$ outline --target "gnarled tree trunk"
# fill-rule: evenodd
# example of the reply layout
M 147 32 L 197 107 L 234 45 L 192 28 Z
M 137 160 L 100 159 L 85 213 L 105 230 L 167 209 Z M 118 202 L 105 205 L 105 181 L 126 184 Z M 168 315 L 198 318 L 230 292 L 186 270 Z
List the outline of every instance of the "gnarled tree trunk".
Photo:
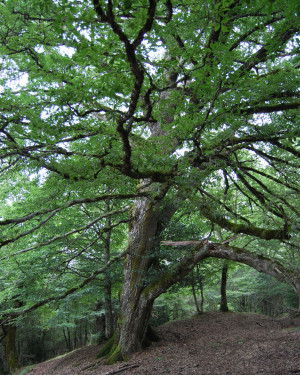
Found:
M 147 297 L 144 292 L 147 285 L 147 273 L 150 265 L 151 257 L 157 244 L 158 212 L 158 205 L 147 198 L 143 198 L 136 201 L 131 212 L 131 216 L 132 220 L 130 224 L 129 233 L 128 253 L 124 261 L 124 276 L 123 285 L 120 297 L 120 313 L 115 334 L 109 344 L 102 353 L 107 356 L 107 362 L 111 363 L 119 359 L 126 359 L 132 353 L 141 349 L 145 339 L 154 299 Z
M 122 356 L 126 356 L 131 353 L 140 349 L 146 334 L 148 324 L 150 317 L 153 301 L 145 296 L 143 292 L 147 283 L 147 273 L 150 263 L 150 255 L 154 251 L 156 242 L 157 222 L 157 207 L 146 198 L 135 203 L 134 209 L 132 213 L 133 219 L 130 228 L 128 254 L 124 263 L 124 280 L 120 303 L 120 315 L 118 333 Z

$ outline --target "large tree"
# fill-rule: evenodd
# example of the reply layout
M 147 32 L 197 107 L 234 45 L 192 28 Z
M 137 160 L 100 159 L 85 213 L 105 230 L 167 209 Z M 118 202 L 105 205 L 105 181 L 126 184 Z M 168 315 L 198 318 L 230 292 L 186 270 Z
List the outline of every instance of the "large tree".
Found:
M 127 1 L 1 0 L 0 48 L 2 71 L 0 142 L 1 178 L 3 201 L 0 243 L 3 261 L 27 254 L 52 251 L 56 257 L 65 256 L 65 240 L 69 245 L 84 233 L 87 240 L 84 245 L 71 248 L 79 256 L 95 245 L 97 238 L 89 234 L 98 221 L 103 231 L 108 233 L 112 217 L 116 224 L 125 222 L 124 211 L 129 210 L 129 231 L 126 251 L 98 268 L 72 288 L 5 315 L 3 322 L 56 299 L 60 299 L 86 285 L 118 258 L 123 257 L 124 277 L 120 297 L 120 314 L 115 334 L 104 352 L 110 362 L 127 357 L 151 337 L 148 325 L 154 300 L 171 286 L 182 279 L 201 261 L 209 257 L 224 258 L 247 264 L 290 284 L 300 293 L 300 279 L 297 266 L 299 255 L 295 249 L 299 212 L 299 150 L 296 145 L 299 140 L 299 52 L 298 48 L 299 18 L 297 1 L 277 1 L 215 0 L 211 1 L 143 0 Z M 198 213 L 198 222 L 203 223 L 203 240 L 176 251 L 176 260 L 168 266 L 160 243 L 161 235 L 174 219 L 179 220 L 186 213 Z M 294 264 L 283 264 L 284 257 L 280 252 L 281 262 L 266 257 L 250 248 L 254 238 L 283 242 L 283 253 L 291 251 L 295 258 Z M 208 225 L 224 228 L 234 235 L 243 234 L 249 243 L 247 249 L 209 240 Z M 98 202 L 116 202 L 117 209 L 98 215 L 94 212 Z M 93 215 L 83 224 L 75 208 L 92 206 Z

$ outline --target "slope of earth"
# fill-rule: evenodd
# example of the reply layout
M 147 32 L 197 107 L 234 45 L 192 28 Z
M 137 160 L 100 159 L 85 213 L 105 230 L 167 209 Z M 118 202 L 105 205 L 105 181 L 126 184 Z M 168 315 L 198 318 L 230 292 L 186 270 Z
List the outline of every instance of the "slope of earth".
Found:
M 225 313 L 206 313 L 198 317 L 182 321 L 177 321 L 160 326 L 157 330 L 162 339 L 147 349 L 134 355 L 129 362 L 118 363 L 112 366 L 104 365 L 101 361 L 96 359 L 96 354 L 100 351 L 98 346 L 90 346 L 77 350 L 62 357 L 39 364 L 29 371 L 28 375 L 112 375 L 116 374 L 127 375 L 160 375 L 164 374 L 183 375 L 227 375 L 283 375 L 300 374 L 300 318 L 273 319 L 269 317 L 253 314 Z

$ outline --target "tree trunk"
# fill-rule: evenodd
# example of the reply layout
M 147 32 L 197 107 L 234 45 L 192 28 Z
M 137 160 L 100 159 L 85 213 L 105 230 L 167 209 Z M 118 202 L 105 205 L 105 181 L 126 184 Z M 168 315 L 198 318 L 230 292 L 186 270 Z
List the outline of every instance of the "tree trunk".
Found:
M 113 334 L 114 329 L 113 318 L 112 302 L 111 297 L 111 279 L 110 272 L 108 269 L 105 273 L 104 289 L 105 297 L 105 337 L 107 338 L 111 338 Z M 110 259 L 110 246 L 111 234 L 111 230 L 109 230 L 106 235 L 105 242 L 105 260 L 107 263 Z M 109 226 L 111 225 L 111 221 L 108 217 L 107 221 L 107 225 Z
M 227 297 L 226 293 L 227 285 L 228 265 L 226 262 L 223 266 L 222 270 L 221 285 L 221 292 L 220 311 L 223 312 L 228 312 L 229 310 L 227 303 Z
M 196 276 L 195 278 L 194 271 L 194 270 L 191 272 L 192 290 L 194 301 L 196 308 L 197 314 L 199 315 L 203 314 L 204 299 L 203 288 L 203 284 L 202 277 L 200 274 L 198 265 L 197 264 L 196 271 Z M 196 287 L 197 289 L 197 284 L 200 291 L 200 298 L 201 296 L 200 303 L 200 307 L 197 297 L 197 292 Z
M 199 314 L 200 316 L 201 312 L 197 298 L 195 282 L 195 280 L 194 275 L 192 270 L 192 292 L 195 305 L 198 316 Z
M 6 356 L 10 372 L 14 372 L 16 369 L 20 367 L 19 356 L 17 351 L 16 342 L 16 337 L 17 329 L 16 325 L 14 323 L 10 324 L 6 325 L 8 326 L 4 326 L 4 329 L 6 336 L 5 348 Z M 17 308 L 21 307 L 23 304 L 20 300 L 16 299 L 13 305 Z M 18 285 L 20 286 L 18 288 L 22 289 L 22 285 Z M 14 296 L 18 298 L 18 295 Z
M 200 311 L 202 315 L 204 311 L 204 300 L 203 283 L 203 276 L 200 274 L 199 265 L 197 265 L 196 270 L 197 277 L 199 284 L 200 293 L 201 297 L 200 306 Z
M 16 348 L 16 326 L 12 325 L 8 325 L 6 328 L 6 355 L 10 371 L 12 372 L 16 370 L 16 369 L 20 367 L 18 356 Z
M 112 337 L 114 330 L 114 322 L 112 305 L 111 292 L 111 287 L 112 287 L 110 271 L 108 268 L 104 273 L 104 303 L 105 317 L 104 324 L 105 322 L 104 332 L 105 338 L 109 339 Z M 104 245 L 104 262 L 107 263 L 110 261 L 110 254 L 111 238 L 112 230 L 110 229 L 103 235 L 101 235 L 101 229 L 97 230 L 97 234 L 102 238 Z M 106 200 L 106 211 L 109 212 L 111 211 L 111 204 L 110 200 Z M 106 220 L 106 227 L 109 228 L 111 227 L 111 219 L 109 216 Z M 107 192 L 109 195 L 110 191 L 108 188 Z
M 133 221 L 131 224 L 130 235 L 131 240 L 129 244 L 127 257 L 124 262 L 124 282 L 121 294 L 120 305 L 120 314 L 115 334 L 98 356 L 105 356 L 108 364 L 112 364 L 118 360 L 128 360 L 131 354 L 141 349 L 144 344 L 148 344 L 148 327 L 154 300 L 171 286 L 183 279 L 204 256 L 206 251 L 205 242 L 200 247 L 199 251 L 192 251 L 192 256 L 181 261 L 173 270 L 162 275 L 157 279 L 150 282 L 147 279 L 147 272 L 149 267 L 151 256 L 155 248 L 156 243 L 157 225 L 157 211 L 155 206 L 147 200 L 145 200 L 134 206 Z M 198 250 L 199 245 L 195 247 Z
M 147 284 L 147 272 L 149 268 L 151 256 L 155 250 L 157 231 L 157 205 L 145 197 L 136 201 L 131 212 L 132 219 L 129 230 L 129 236 L 128 253 L 124 261 L 124 279 L 120 299 L 120 313 L 115 334 L 108 346 L 101 354 L 106 355 L 108 363 L 112 363 L 119 359 L 127 359 L 129 355 L 141 349 L 145 339 L 154 299 L 148 297 L 143 293 Z
M 161 203 L 169 188 L 169 183 L 155 184 L 149 179 L 144 179 L 138 187 L 141 192 L 150 192 L 152 199 L 146 198 L 137 199 L 132 207 L 127 254 L 124 260 L 124 272 L 123 285 L 120 297 L 120 311 L 115 334 L 100 354 L 106 356 L 108 363 L 113 363 L 119 359 L 126 359 L 133 353 L 141 349 L 142 345 L 148 342 L 147 334 L 152 331 L 148 328 L 155 295 L 148 290 L 150 282 L 147 278 L 149 269 L 155 253 L 155 249 L 159 244 L 159 235 L 172 217 L 176 210 L 172 205 L 166 206 L 162 216 L 162 220 L 159 220 L 159 210 Z M 161 93 L 159 109 L 160 117 L 159 121 L 148 123 L 152 137 L 156 137 L 152 141 L 158 144 L 161 154 L 171 155 L 178 145 L 178 139 L 171 142 L 165 139 L 166 132 L 161 125 L 171 124 L 174 119 L 173 115 L 176 104 L 172 102 L 166 103 L 172 90 L 168 90 Z M 177 78 L 177 73 L 166 71 L 167 82 L 171 85 L 175 85 Z

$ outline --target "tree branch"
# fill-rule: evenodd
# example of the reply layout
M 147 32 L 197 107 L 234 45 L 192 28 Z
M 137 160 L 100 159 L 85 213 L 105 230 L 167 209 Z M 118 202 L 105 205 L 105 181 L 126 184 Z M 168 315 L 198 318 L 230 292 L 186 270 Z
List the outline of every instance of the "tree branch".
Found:
M 239 111 L 244 115 L 256 114 L 265 113 L 270 113 L 295 109 L 296 109 L 300 108 L 300 102 L 295 102 L 291 103 L 280 103 L 272 105 L 268 105 L 254 106 L 250 108 L 245 109 L 241 108 L 237 109 Z
M 296 293 L 300 295 L 300 275 L 299 271 L 286 267 L 276 260 L 268 258 L 264 256 L 256 254 L 244 249 L 217 243 L 210 243 L 206 240 L 200 242 L 192 249 L 188 253 L 173 270 L 167 272 L 147 287 L 145 289 L 144 293 L 152 298 L 156 298 L 167 290 L 171 286 L 185 277 L 194 267 L 198 263 L 203 260 L 211 257 L 227 259 L 248 265 L 260 272 L 267 274 L 275 278 L 279 281 L 292 286 Z M 191 241 L 186 241 L 188 246 L 191 245 Z M 179 246 L 184 246 L 181 241 Z M 171 244 L 176 246 L 176 242 Z
M 246 234 L 263 239 L 267 240 L 276 239 L 280 240 L 289 239 L 290 235 L 285 225 L 282 229 L 270 229 L 262 228 L 249 224 L 244 224 L 234 223 L 225 218 L 222 214 L 216 213 L 211 212 L 211 208 L 204 204 L 201 207 L 201 213 L 208 219 L 214 223 L 225 229 L 229 230 L 237 234 L 241 233 Z

